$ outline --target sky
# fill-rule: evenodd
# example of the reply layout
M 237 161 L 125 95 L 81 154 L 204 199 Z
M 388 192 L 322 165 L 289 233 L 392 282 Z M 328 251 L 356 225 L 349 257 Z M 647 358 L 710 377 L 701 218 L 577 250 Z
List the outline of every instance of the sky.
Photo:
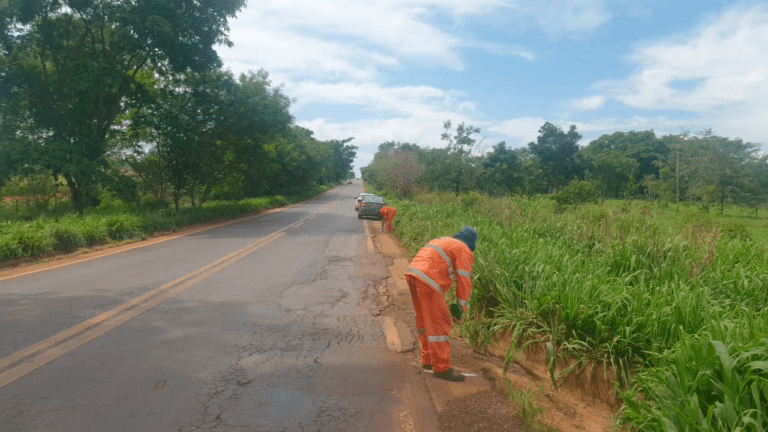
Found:
M 274 84 L 295 101 L 290 108 L 298 125 L 312 130 L 318 140 L 354 138 L 351 144 L 358 146 L 355 172 L 370 163 L 380 143 L 391 141 L 415 143 L 423 147 L 445 147 L 440 138 L 445 120 L 481 128 L 479 145 L 487 151 L 503 140 L 509 148 L 520 148 L 537 139 L 539 128 L 547 121 L 566 130 L 575 124 L 583 146 L 602 135 L 617 132 L 653 130 L 659 135 L 710 129 L 717 135 L 758 143 L 768 148 L 768 1 L 654 0 L 252 0 L 229 23 L 232 47 L 217 47 L 225 67 L 237 74 L 265 69 Z

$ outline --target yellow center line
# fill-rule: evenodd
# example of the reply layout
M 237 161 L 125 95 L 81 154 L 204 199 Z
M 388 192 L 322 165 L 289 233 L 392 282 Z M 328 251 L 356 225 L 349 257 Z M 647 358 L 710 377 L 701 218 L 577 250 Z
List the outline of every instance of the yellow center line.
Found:
M 0 370 L 42 351 L 35 357 L 0 374 L 0 388 L 5 386 L 74 349 L 98 337 L 133 318 L 206 279 L 217 272 L 265 246 L 284 235 L 287 230 L 303 223 L 310 217 L 306 217 L 274 233 L 199 269 L 101 314 L 0 360 Z

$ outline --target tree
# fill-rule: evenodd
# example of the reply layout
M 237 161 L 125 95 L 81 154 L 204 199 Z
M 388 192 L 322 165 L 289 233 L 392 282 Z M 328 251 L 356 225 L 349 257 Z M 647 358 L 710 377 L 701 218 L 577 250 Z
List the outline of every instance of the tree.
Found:
M 746 169 L 749 180 L 747 182 L 747 187 L 742 197 L 741 202 L 745 205 L 752 207 L 755 211 L 755 216 L 757 216 L 759 207 L 768 205 L 768 155 L 764 154 L 747 163 Z
M 461 191 L 466 189 L 471 182 L 477 167 L 477 161 L 475 156 L 478 151 L 477 139 L 472 136 L 481 132 L 480 128 L 465 126 L 463 122 L 456 127 L 455 133 L 451 133 L 452 124 L 449 119 L 443 123 L 444 131 L 441 135 L 441 140 L 446 141 L 448 146 L 438 151 L 432 150 L 424 154 L 425 158 L 430 159 L 429 163 L 424 163 L 428 168 L 422 177 L 426 177 L 433 188 L 453 191 L 458 195 Z
M 376 166 L 377 178 L 380 184 L 385 184 L 387 188 L 393 189 L 398 195 L 406 197 L 411 196 L 414 192 L 416 184 L 416 180 L 424 168 L 419 161 L 415 152 L 404 150 L 397 150 L 393 152 L 385 155 L 378 160 Z
M 707 202 L 717 202 L 722 213 L 726 199 L 736 202 L 741 201 L 742 195 L 747 194 L 751 187 L 748 164 L 756 159 L 760 146 L 754 143 L 744 142 L 740 138 L 732 139 L 716 136 L 709 128 L 698 133 L 692 140 L 694 164 L 692 168 L 692 187 L 697 196 Z
M 367 183 L 383 190 L 389 190 L 401 196 L 408 196 L 413 195 L 423 169 L 424 150 L 416 144 L 390 141 L 380 144 L 369 166 L 361 169 L 361 173 Z
M 244 4 L 244 0 L 200 0 L 193 2 L 182 0 L 37 0 L 12 3 L 0 13 L 0 64 L 8 65 L 0 70 L 0 94 L 12 97 L 7 103 L 20 113 L 14 116 L 13 125 L 23 134 L 11 144 L 22 146 L 32 161 L 65 177 L 75 207 L 80 213 L 93 199 L 97 172 L 104 169 L 108 132 L 123 109 L 126 99 L 139 97 L 145 89 L 137 76 L 150 66 L 160 73 L 190 70 L 202 71 L 221 65 L 213 45 L 219 43 L 230 44 L 226 37 L 227 22 Z
M 290 99 L 281 93 L 280 88 L 272 88 L 266 72 L 242 74 L 237 81 L 229 71 L 214 70 L 200 74 L 191 72 L 165 77 L 157 82 L 152 92 L 152 101 L 134 112 L 131 118 L 131 128 L 142 132 L 144 140 L 154 146 L 171 178 L 175 205 L 178 210 L 181 194 L 188 193 L 193 205 L 205 203 L 219 184 L 226 183 L 226 188 L 218 188 L 218 192 L 229 198 L 257 195 L 274 189 L 275 177 L 281 170 L 281 164 L 277 157 L 276 137 L 290 135 L 293 118 L 289 111 Z
M 170 180 L 168 177 L 168 173 L 163 165 L 163 162 L 155 151 L 149 153 L 140 155 L 135 154 L 127 156 L 125 160 L 133 173 L 137 176 L 144 191 L 152 197 L 152 201 L 159 204 L 165 204 L 170 188 Z
M 485 189 L 490 189 L 491 187 L 498 188 L 508 194 L 519 193 L 525 188 L 525 182 L 522 164 L 518 155 L 515 151 L 506 147 L 506 142 L 501 142 L 493 147 L 493 152 L 487 154 L 483 163 L 489 185 Z
M 662 161 L 666 160 L 669 153 L 669 148 L 662 139 L 657 138 L 653 130 L 645 131 L 616 132 L 610 135 L 602 135 L 580 151 L 587 163 L 586 169 L 590 172 L 591 177 L 599 182 L 604 196 L 617 197 L 627 193 L 638 187 L 644 187 L 655 178 L 659 178 L 659 170 Z
M 603 197 L 611 197 L 613 198 L 622 196 L 625 192 L 631 194 L 632 189 L 637 185 L 636 178 L 639 171 L 639 162 L 635 159 L 628 156 L 625 153 L 617 151 L 609 151 L 596 154 L 591 160 L 590 177 L 595 179 L 599 183 Z
M 346 179 L 350 171 L 352 171 L 353 163 L 356 156 L 357 147 L 353 145 L 346 145 L 355 138 L 351 137 L 341 140 L 333 140 L 327 141 L 327 144 L 333 153 L 333 176 L 332 181 L 340 181 Z
M 530 151 L 537 156 L 545 177 L 550 188 L 556 190 L 564 186 L 577 174 L 576 155 L 579 150 L 578 142 L 583 136 L 576 131 L 576 125 L 571 125 L 567 133 L 551 123 L 547 122 L 539 130 L 539 135 L 536 142 L 532 142 L 527 145 Z

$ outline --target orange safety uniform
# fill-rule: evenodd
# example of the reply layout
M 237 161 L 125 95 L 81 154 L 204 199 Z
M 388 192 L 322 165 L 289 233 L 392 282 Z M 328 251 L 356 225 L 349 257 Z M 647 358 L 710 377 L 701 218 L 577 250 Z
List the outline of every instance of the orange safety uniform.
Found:
M 471 273 L 474 261 L 473 251 L 462 241 L 453 237 L 442 237 L 431 241 L 417 253 L 406 272 L 406 279 L 409 286 L 416 315 L 417 332 L 421 347 L 422 365 L 433 365 L 434 372 L 444 372 L 450 369 L 450 355 L 449 334 L 452 327 L 452 319 L 444 296 L 455 281 L 457 302 L 461 306 L 462 312 L 466 312 L 471 292 Z
M 386 222 L 386 228 L 389 233 L 393 230 L 392 221 L 398 211 L 394 207 L 386 206 L 381 209 L 382 221 L 382 225 Z

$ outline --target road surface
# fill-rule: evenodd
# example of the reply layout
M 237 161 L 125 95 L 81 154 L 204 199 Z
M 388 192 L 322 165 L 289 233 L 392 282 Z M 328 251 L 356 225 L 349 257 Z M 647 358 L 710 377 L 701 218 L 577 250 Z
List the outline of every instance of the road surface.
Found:
M 363 221 L 357 220 L 354 204 L 360 185 L 342 185 L 312 200 L 277 211 L 101 257 L 74 262 L 24 274 L 0 277 L 0 431 L 266 431 L 437 431 L 436 415 L 422 376 L 413 372 L 412 357 L 387 350 L 378 289 L 386 275 L 386 259 L 368 249 Z

